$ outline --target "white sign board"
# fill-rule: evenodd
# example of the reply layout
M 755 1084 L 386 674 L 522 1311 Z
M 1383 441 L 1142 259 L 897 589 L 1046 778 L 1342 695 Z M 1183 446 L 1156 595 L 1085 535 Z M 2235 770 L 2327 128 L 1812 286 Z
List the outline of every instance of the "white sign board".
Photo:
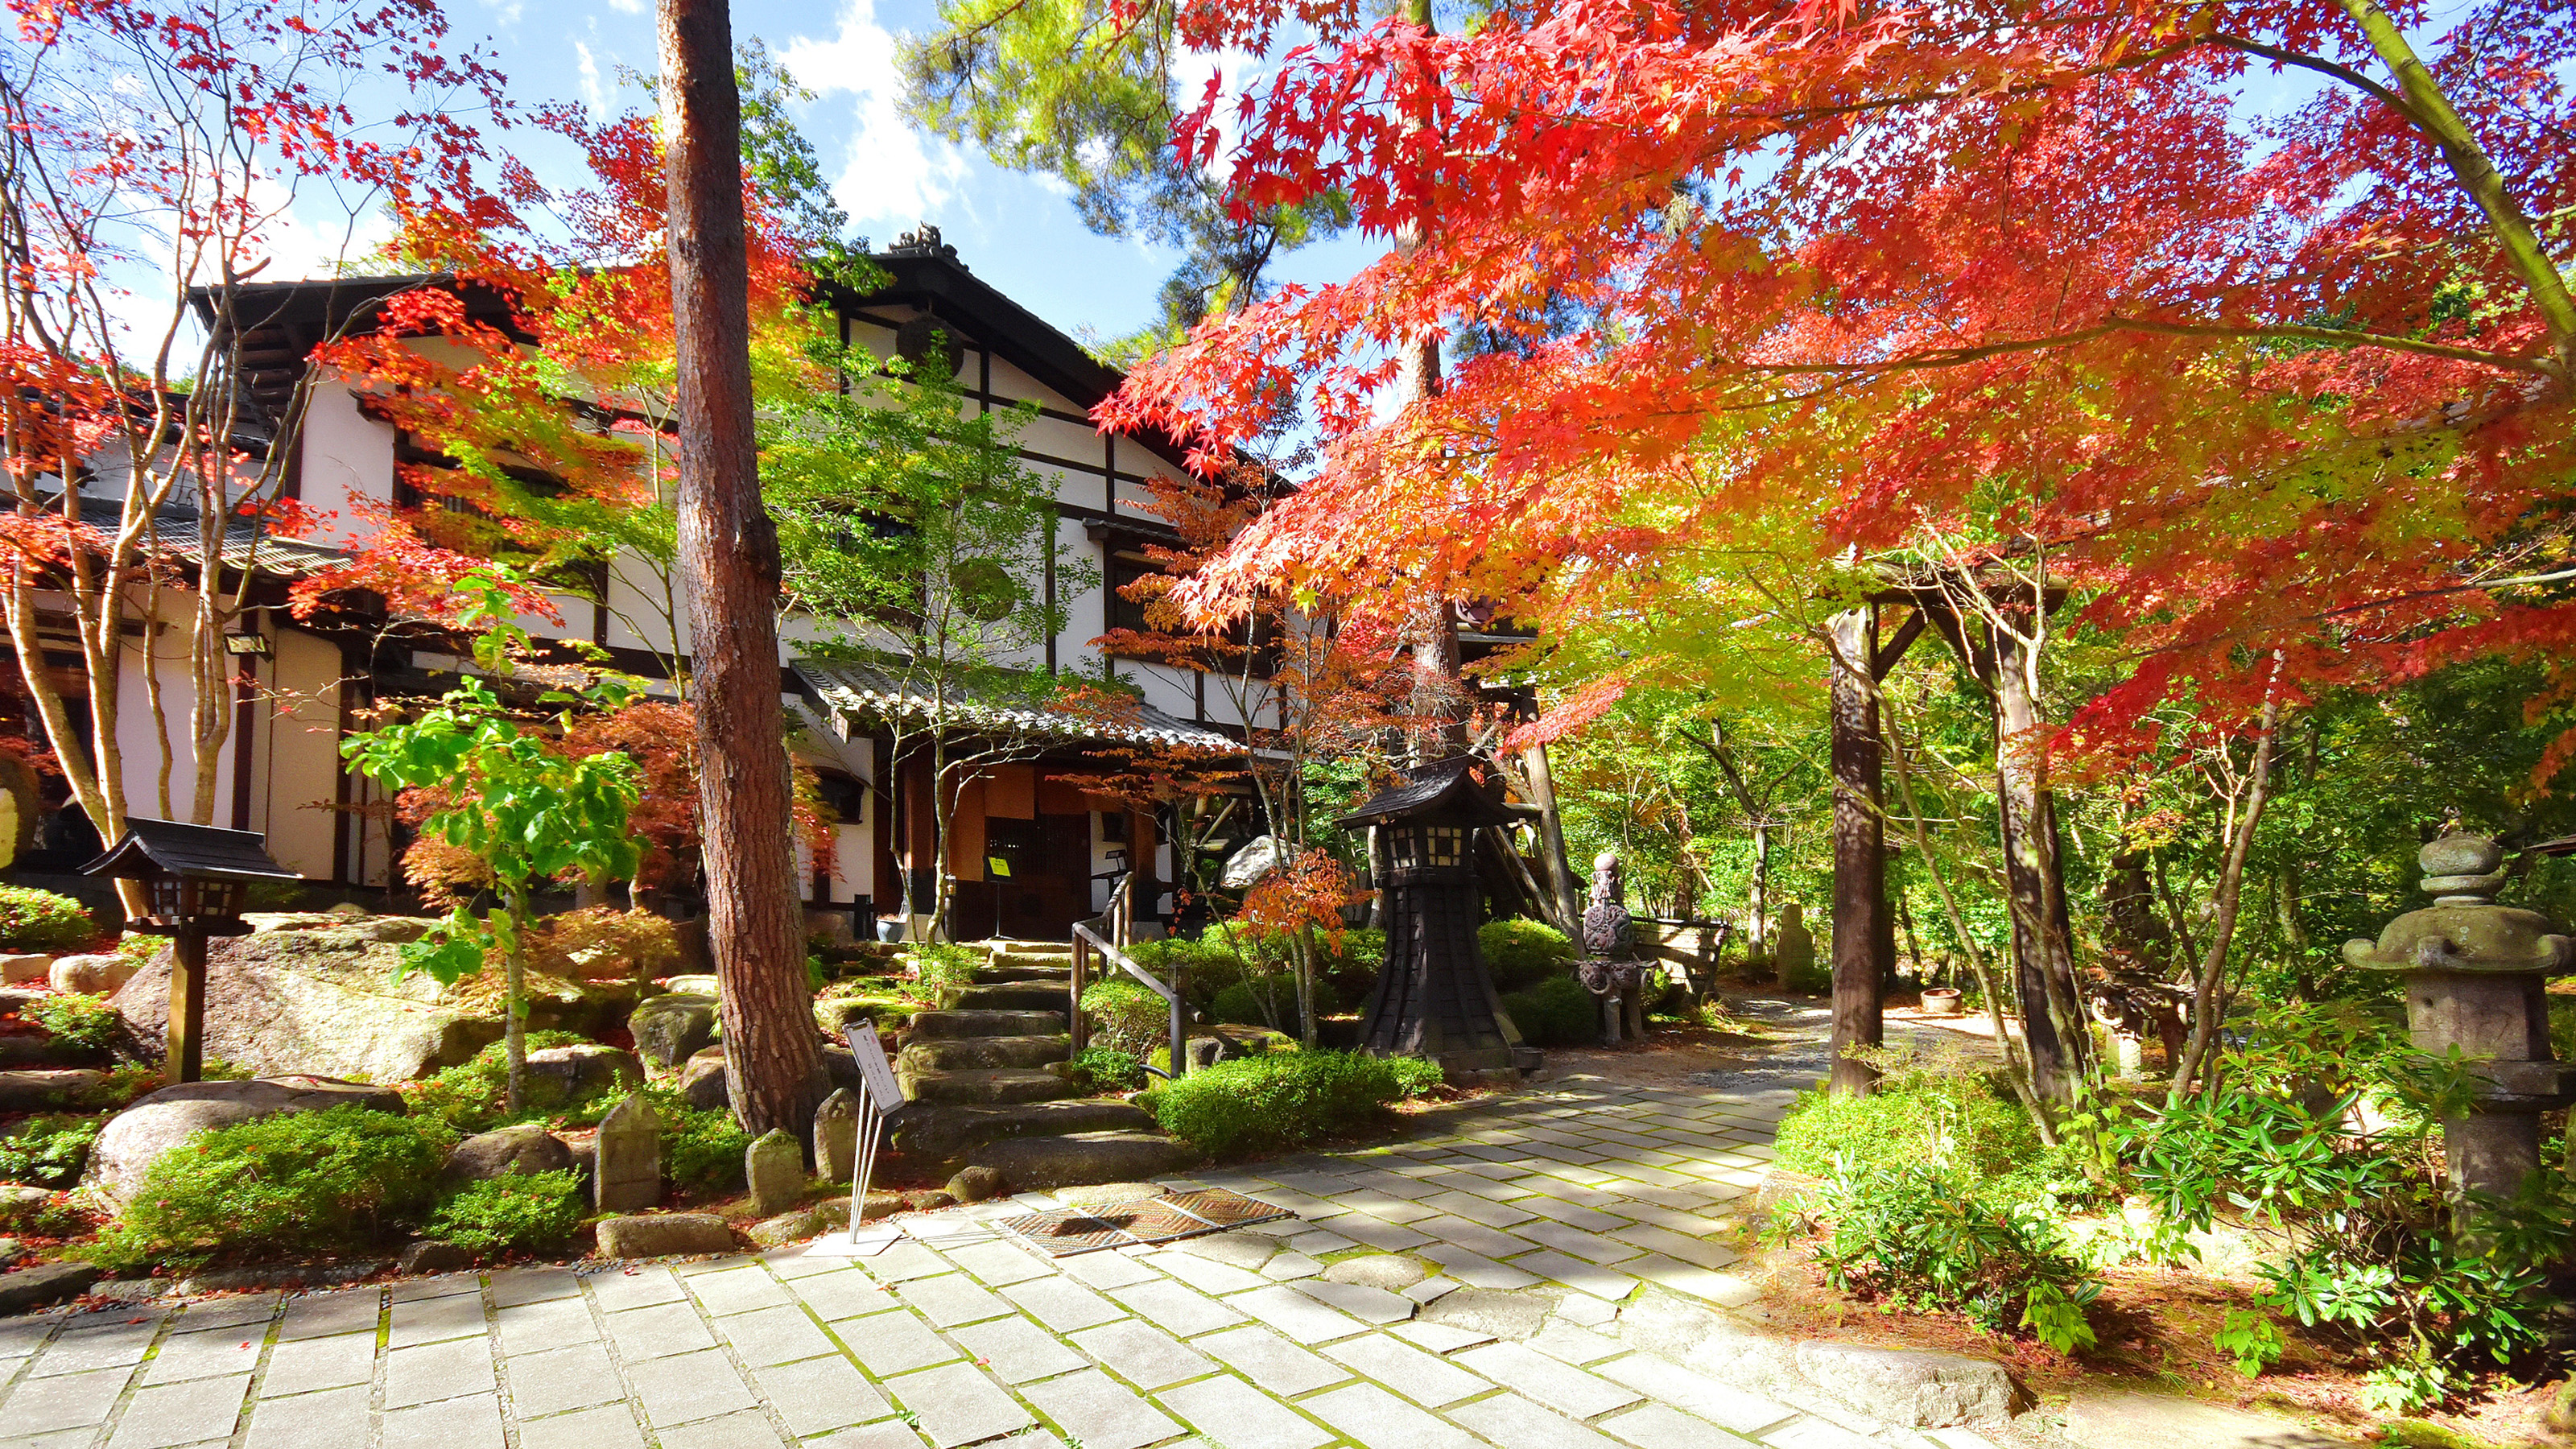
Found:
M 906 1100 L 895 1074 L 883 1052 L 879 1037 L 872 1021 L 856 1021 L 844 1027 L 848 1043 L 856 1059 L 864 1085 L 876 1110 L 882 1113 L 890 1113 L 903 1106 Z

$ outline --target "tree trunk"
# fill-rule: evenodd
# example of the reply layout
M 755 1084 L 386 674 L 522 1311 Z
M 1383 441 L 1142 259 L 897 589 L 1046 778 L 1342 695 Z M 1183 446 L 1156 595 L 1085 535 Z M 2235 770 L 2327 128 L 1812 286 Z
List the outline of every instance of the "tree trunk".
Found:
M 2212 930 L 2194 984 L 2192 1027 L 2187 1047 L 2174 1073 L 2171 1095 L 2176 1101 L 2189 1094 L 2211 1056 L 2225 1007 L 2223 988 L 2226 957 L 2240 907 L 2243 872 L 2250 844 L 2267 804 L 2279 713 L 2277 699 L 2265 701 L 2246 805 L 2227 850 L 2218 886 Z
M 1552 770 L 1546 746 L 1542 743 L 1525 752 L 1531 787 L 1541 814 L 1541 832 L 1557 909 L 1562 918 L 1559 926 L 1572 938 L 1580 939 L 1585 890 L 1581 878 L 1574 872 L 1563 832 L 1562 817 L 1552 781 Z
M 506 1112 L 514 1118 L 526 1108 L 526 933 L 533 919 L 526 886 L 523 881 L 509 886 L 504 904 L 510 933 L 504 961 L 505 1012 Z
M 1768 906 L 1771 845 L 1767 820 L 1757 819 L 1753 824 L 1753 864 L 1749 888 L 1750 933 L 1748 943 L 1748 964 L 1755 960 L 1768 960 L 1769 925 Z
M 1842 1097 L 1867 1094 L 1880 1074 L 1876 1068 L 1846 1055 L 1848 1048 L 1882 1046 L 1884 986 L 1892 955 L 1892 930 L 1885 895 L 1878 714 L 1875 693 L 1863 671 L 1871 670 L 1877 645 L 1873 612 L 1865 608 L 1838 614 L 1832 621 L 1831 762 L 1834 779 L 1833 806 L 1834 912 L 1832 926 L 1833 1017 L 1831 1090 Z
M 792 846 L 792 782 L 785 740 L 775 619 L 782 571 L 775 529 L 761 505 L 749 364 L 748 279 L 739 141 L 740 109 L 726 0 L 662 0 L 659 17 L 668 180 L 669 249 L 676 323 L 679 438 L 678 562 L 688 594 L 710 942 L 717 969 L 730 1098 L 737 1119 L 755 1134 L 781 1128 L 802 1135 L 825 1083 L 811 1020 Z
M 2053 797 L 2031 745 L 2038 727 L 2037 707 L 2030 690 L 2025 644 L 1998 628 L 1993 644 L 1999 808 L 2015 947 L 2016 981 L 2035 1088 L 2043 1098 L 2063 1106 L 2073 1103 L 2084 1076 L 2088 1039 L 2075 974 L 2065 905 Z

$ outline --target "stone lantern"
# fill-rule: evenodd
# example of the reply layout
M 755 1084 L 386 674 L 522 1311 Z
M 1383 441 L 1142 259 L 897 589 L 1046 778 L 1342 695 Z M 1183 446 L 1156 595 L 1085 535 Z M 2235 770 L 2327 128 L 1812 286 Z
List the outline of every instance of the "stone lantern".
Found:
M 1347 830 L 1373 826 L 1372 867 L 1380 889 L 1388 941 L 1386 962 L 1362 1012 L 1361 1049 L 1380 1055 L 1415 1055 L 1435 1059 L 1451 1077 L 1536 1064 L 1500 1003 L 1477 944 L 1482 901 L 1475 862 L 1478 831 L 1513 819 L 1479 782 L 1474 759 L 1458 757 L 1408 770 L 1408 782 L 1371 799 L 1337 823 Z
M 2548 977 L 2567 973 L 2576 962 L 2576 947 L 2545 915 L 2493 902 L 2505 876 L 2502 851 L 2490 837 L 2458 833 L 2424 845 L 2418 857 L 2433 905 L 2400 916 L 2386 927 L 2377 943 L 2357 939 L 2345 943 L 2343 957 L 2355 967 L 2403 974 L 2410 1032 L 2418 1050 L 2446 1055 L 2453 1046 L 2477 1063 L 2478 1096 L 2468 1115 L 2443 1121 L 2448 1167 L 2455 1194 L 2464 1188 L 2510 1198 L 2539 1166 L 2540 1114 L 2576 1101 L 2576 1068 L 2554 1061 L 2549 1035 L 2545 990 Z
M 109 851 L 83 868 L 86 875 L 138 880 L 147 896 L 147 914 L 126 923 L 130 931 L 173 937 L 165 1080 L 174 1084 L 200 1079 L 207 943 L 210 937 L 244 935 L 252 929 L 241 918 L 251 884 L 301 880 L 267 855 L 262 834 L 159 820 L 129 819 L 125 833 Z

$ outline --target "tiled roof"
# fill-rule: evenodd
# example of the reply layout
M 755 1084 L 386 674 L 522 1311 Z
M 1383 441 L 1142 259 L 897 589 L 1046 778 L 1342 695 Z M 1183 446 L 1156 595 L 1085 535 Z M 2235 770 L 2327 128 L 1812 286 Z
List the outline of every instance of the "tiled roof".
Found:
M 1177 718 L 1138 701 L 1112 716 L 1088 714 L 1012 701 L 995 702 L 952 693 L 946 707 L 965 730 L 1015 730 L 1067 742 L 1094 741 L 1119 744 L 1149 744 L 1214 752 L 1239 752 L 1242 743 L 1220 731 Z M 877 716 L 904 715 L 917 723 L 931 718 L 938 706 L 924 681 L 863 661 L 808 659 L 793 660 L 790 674 L 798 687 L 848 738 L 849 726 Z M 1014 676 L 1014 682 L 1027 681 L 1031 698 L 1043 693 L 1043 676 Z

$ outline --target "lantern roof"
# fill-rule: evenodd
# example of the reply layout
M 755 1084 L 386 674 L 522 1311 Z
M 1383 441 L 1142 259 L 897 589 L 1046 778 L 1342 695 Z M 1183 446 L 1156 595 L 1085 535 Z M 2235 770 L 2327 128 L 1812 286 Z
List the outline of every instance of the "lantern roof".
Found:
M 83 867 L 83 874 L 142 879 L 164 874 L 186 878 L 240 881 L 300 880 L 300 875 L 277 864 L 265 850 L 263 834 L 162 820 L 128 819 L 126 832 L 109 851 Z
M 1405 770 L 1408 782 L 1382 792 L 1335 822 L 1346 829 L 1403 820 L 1426 819 L 1473 825 L 1499 825 L 1511 822 L 1515 815 L 1490 793 L 1478 775 L 1489 766 L 1472 756 L 1462 755 Z

